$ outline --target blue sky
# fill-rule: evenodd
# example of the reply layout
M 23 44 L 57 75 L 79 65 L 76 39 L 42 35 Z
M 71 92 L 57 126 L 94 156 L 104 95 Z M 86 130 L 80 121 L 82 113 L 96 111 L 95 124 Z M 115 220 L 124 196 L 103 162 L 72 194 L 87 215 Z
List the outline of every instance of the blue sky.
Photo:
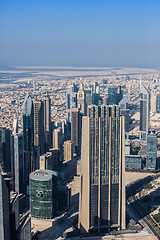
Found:
M 119 66 L 134 67 L 147 67 L 160 68 L 160 1 L 158 0 L 77 0 L 48 0 L 42 1 L 32 0 L 0 0 L 0 66 L 17 65 L 40 65 L 63 66 L 94 66 L 115 67 Z

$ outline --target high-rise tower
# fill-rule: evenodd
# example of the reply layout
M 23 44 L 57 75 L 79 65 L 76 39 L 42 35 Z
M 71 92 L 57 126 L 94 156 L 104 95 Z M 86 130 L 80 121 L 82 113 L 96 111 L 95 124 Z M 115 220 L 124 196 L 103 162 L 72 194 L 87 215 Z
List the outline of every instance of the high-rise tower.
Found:
M 44 99 L 43 104 L 44 102 L 44 124 L 45 140 L 45 150 L 48 151 L 51 146 L 51 100 L 48 94 Z
M 72 121 L 71 120 L 71 109 L 73 108 L 77 108 L 77 95 L 78 89 L 76 85 L 74 84 L 68 88 L 66 94 L 66 117 L 68 122 Z
M 33 143 L 34 139 L 33 128 L 33 113 L 34 115 L 33 107 L 33 103 L 30 95 L 28 94 L 23 104 L 23 140 L 24 150 L 27 151 L 33 151 Z
M 89 107 L 87 117 L 83 117 L 82 124 L 82 138 L 81 161 L 81 186 L 79 202 L 79 227 L 81 232 L 89 232 L 93 230 L 101 231 L 102 229 L 106 231 L 116 228 L 124 229 L 126 227 L 125 220 L 125 183 L 124 179 L 125 169 L 124 142 L 124 117 L 120 117 L 120 113 L 119 106 L 97 106 L 93 105 Z
M 45 142 L 44 137 L 44 108 L 43 101 L 39 100 L 36 100 L 34 103 L 34 144 L 35 148 L 40 147 L 40 154 L 43 154 L 44 152 L 44 146 Z
M 140 83 L 140 98 L 141 96 L 140 103 L 140 139 L 146 140 L 148 132 L 148 128 L 150 116 L 150 95 L 146 88 L 145 88 L 141 82 Z
M 73 108 L 71 111 L 71 140 L 73 144 L 73 151 L 74 155 L 78 156 L 80 155 L 81 139 L 81 116 L 80 109 L 78 108 Z
M 77 94 L 77 100 L 78 108 L 80 108 L 80 112 L 85 116 L 86 116 L 87 110 L 86 95 L 86 93 L 85 93 L 83 85 L 81 84 L 80 88 Z

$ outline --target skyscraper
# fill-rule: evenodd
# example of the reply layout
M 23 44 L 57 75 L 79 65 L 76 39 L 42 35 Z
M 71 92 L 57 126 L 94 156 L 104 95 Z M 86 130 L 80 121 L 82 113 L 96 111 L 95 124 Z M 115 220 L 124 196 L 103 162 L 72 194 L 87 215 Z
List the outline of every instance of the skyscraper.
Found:
M 157 137 L 155 133 L 151 132 L 147 135 L 147 147 L 146 162 L 146 168 L 149 169 L 156 169 L 156 165 L 157 151 Z
M 72 121 L 71 120 L 71 115 L 70 115 L 72 107 L 73 108 L 77 108 L 77 95 L 78 89 L 76 85 L 74 83 L 73 85 L 69 87 L 66 93 L 66 117 L 68 122 Z
M 57 173 L 53 171 L 47 170 L 35 170 L 37 171 L 31 173 L 30 176 L 30 206 L 31 216 L 35 218 L 46 219 L 52 219 L 54 214 L 57 209 Z
M 80 112 L 85 116 L 87 113 L 87 107 L 86 98 L 86 94 L 84 90 L 83 84 L 82 83 L 77 94 L 77 104 L 79 109 L 80 107 Z
M 121 86 L 117 87 L 109 87 L 108 90 L 108 105 L 119 104 L 120 101 L 123 97 L 123 91 L 121 90 Z
M 16 133 L 18 133 L 18 119 L 14 119 L 13 122 L 13 131 L 14 135 Z
M 23 105 L 23 147 L 24 153 L 23 151 L 24 157 L 23 155 L 24 163 L 24 169 L 26 177 L 24 177 L 25 181 L 25 185 L 26 187 L 29 183 L 29 179 L 28 175 L 32 170 L 33 172 L 34 158 L 34 114 L 33 103 L 30 95 L 28 94 L 25 99 Z
M 51 100 L 48 94 L 47 97 L 46 95 L 43 102 L 44 104 L 44 124 L 45 140 L 45 151 L 48 151 L 51 146 Z
M 30 95 L 28 94 L 23 104 L 23 142 L 24 150 L 27 151 L 33 151 L 34 139 L 34 128 L 33 123 L 34 119 L 33 116 L 34 112 L 33 107 L 33 103 Z
M 146 88 L 145 88 L 141 82 L 140 80 L 140 98 L 141 96 L 140 103 L 140 139 L 146 140 L 148 132 L 148 128 L 150 116 L 150 95 Z
M 64 144 L 64 160 L 67 161 L 72 160 L 73 156 L 73 145 L 72 141 L 68 140 L 69 141 L 65 141 Z
M 6 173 L 0 173 L 0 239 L 3 240 L 10 240 L 10 183 Z
M 4 172 L 10 173 L 11 171 L 11 154 L 10 147 L 11 135 L 11 131 L 8 129 L 4 127 L 0 127 L 0 164 Z
M 71 111 L 71 140 L 73 144 L 73 154 L 77 156 L 81 155 L 80 154 L 81 144 L 81 116 L 80 109 L 78 108 L 73 108 Z
M 120 117 L 119 106 L 97 106 L 93 105 L 88 108 L 87 117 L 83 117 L 82 124 L 82 138 L 81 161 L 81 187 L 79 201 L 79 227 L 81 232 L 88 232 L 95 230 L 101 231 L 103 228 L 106 231 L 116 228 L 125 229 L 125 183 L 124 179 L 125 167 L 124 144 L 124 117 Z
M 35 148 L 40 147 L 40 154 L 43 154 L 44 152 L 45 139 L 44 138 L 44 106 L 43 101 L 40 100 L 36 100 L 34 103 L 34 144 Z
M 130 101 L 129 98 L 129 94 L 127 94 L 119 103 L 120 111 L 120 115 L 123 116 L 124 116 L 125 120 L 125 138 L 128 139 L 129 137 L 129 119 L 130 121 L 129 116 L 129 110 L 128 105 Z
M 15 192 L 17 192 L 19 194 L 24 192 L 26 192 L 22 190 L 24 190 L 24 186 L 23 182 L 24 178 L 23 173 L 25 173 L 24 169 L 23 160 L 23 135 L 21 134 L 14 134 L 13 138 L 14 143 L 13 147 L 14 146 L 14 178 L 15 182 L 14 187 Z

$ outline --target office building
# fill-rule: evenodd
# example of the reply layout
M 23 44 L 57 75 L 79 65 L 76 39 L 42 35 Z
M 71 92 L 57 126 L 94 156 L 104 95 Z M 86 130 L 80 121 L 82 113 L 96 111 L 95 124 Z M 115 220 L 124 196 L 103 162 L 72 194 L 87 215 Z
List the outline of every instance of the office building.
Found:
M 156 99 L 156 112 L 159 113 L 160 113 L 160 94 L 157 94 Z
M 29 182 L 29 173 L 34 170 L 34 112 L 33 103 L 30 95 L 28 94 L 25 99 L 24 103 L 23 104 L 23 140 L 24 158 L 24 171 L 25 169 L 27 179 L 25 185 L 27 184 L 28 186 Z
M 0 239 L 3 240 L 10 240 L 10 205 L 10 182 L 8 178 L 6 173 L 0 173 Z
M 156 165 L 157 151 L 157 137 L 155 133 L 154 132 L 150 132 L 147 136 L 147 148 L 146 163 L 146 168 L 149 169 L 156 169 Z
M 97 82 L 95 82 L 93 86 L 93 98 L 92 96 L 93 100 L 92 102 L 93 104 L 98 106 L 99 104 L 99 86 Z
M 43 101 L 40 100 L 36 100 L 34 103 L 34 144 L 35 148 L 38 147 L 40 147 L 40 154 L 43 154 L 44 152 L 45 143 L 44 132 L 44 106 Z
M 140 155 L 126 155 L 125 158 L 125 169 L 128 170 L 141 170 L 142 168 L 142 160 Z
M 68 140 L 69 141 L 65 141 L 64 144 L 64 159 L 65 161 L 69 161 L 72 160 L 73 156 L 73 145 L 72 141 Z
M 18 133 L 18 119 L 14 119 L 13 122 L 13 132 L 11 133 L 15 134 Z
M 58 149 L 55 148 L 51 149 L 46 153 L 40 156 L 40 165 L 39 163 L 40 169 L 46 170 L 50 170 L 57 171 L 58 165 L 59 167 L 60 159 L 60 150 L 61 149 L 57 148 Z
M 48 151 L 51 146 L 52 139 L 50 138 L 52 138 L 51 131 L 51 100 L 48 94 L 47 97 L 46 95 L 43 102 L 44 104 L 44 124 L 45 140 L 45 151 Z
M 33 115 L 34 115 L 33 103 L 30 95 L 27 95 L 23 104 L 23 142 L 24 150 L 27 151 L 33 151 L 34 141 L 34 119 Z
M 74 83 L 73 85 L 69 87 L 66 93 L 66 118 L 68 122 L 71 122 L 71 109 L 73 108 L 77 108 L 77 95 L 78 89 L 76 85 Z
M 108 90 L 108 105 L 114 105 L 119 104 L 119 103 L 123 97 L 123 92 L 121 88 L 121 86 L 117 86 L 119 87 L 109 87 Z
M 53 171 L 47 170 L 35 170 L 37 171 L 31 173 L 30 176 L 30 209 L 31 217 L 42 219 L 52 219 L 54 215 L 54 214 L 57 210 L 57 173 Z
M 85 89 L 84 92 L 85 90 L 86 98 L 86 105 L 89 106 L 89 105 L 93 104 L 93 90 L 91 89 Z
M 150 95 L 146 88 L 145 88 L 141 82 L 140 80 L 140 98 L 141 96 L 140 103 L 140 139 L 145 140 L 146 140 L 148 132 L 149 127 L 150 111 Z
M 63 137 L 62 128 L 60 127 L 55 129 L 54 128 L 53 137 L 53 148 L 57 148 L 62 149 L 63 145 Z
M 130 120 L 129 115 L 129 108 L 128 108 L 130 100 L 129 99 L 129 94 L 127 94 L 119 103 L 120 111 L 120 115 L 123 116 L 124 116 L 125 120 L 125 139 L 129 139 L 129 124 Z
M 13 142 L 13 146 L 12 144 L 13 150 L 13 160 L 12 166 L 13 164 L 13 170 L 12 175 L 13 173 L 13 179 L 14 191 L 18 193 L 19 194 L 25 192 L 24 185 L 24 177 L 23 175 L 25 171 L 24 172 L 23 151 L 23 135 L 21 134 L 15 134 L 12 136 Z
M 11 148 L 10 144 L 11 140 L 11 131 L 8 129 L 4 127 L 0 127 L 0 163 L 2 168 L 4 172 L 11 173 Z
M 88 109 L 87 117 L 83 117 L 82 124 L 82 138 L 81 161 L 81 187 L 79 201 L 79 226 L 81 233 L 96 231 L 109 231 L 116 228 L 123 229 L 126 227 L 125 220 L 126 219 L 125 212 L 125 181 L 124 177 L 125 171 L 124 138 L 124 117 L 120 117 L 120 113 L 119 106 L 96 106 L 92 105 Z
M 151 100 L 150 104 L 151 102 L 150 106 L 150 110 L 152 113 L 156 113 L 157 111 L 157 95 L 156 94 L 152 94 L 151 97 L 150 101 Z
M 73 154 L 77 156 L 80 156 L 81 142 L 81 116 L 80 109 L 78 108 L 73 108 L 71 111 L 71 140 L 73 144 Z
M 85 116 L 87 113 L 87 107 L 86 98 L 86 94 L 84 90 L 83 84 L 82 83 L 77 94 L 77 102 L 78 108 L 79 108 L 81 113 Z

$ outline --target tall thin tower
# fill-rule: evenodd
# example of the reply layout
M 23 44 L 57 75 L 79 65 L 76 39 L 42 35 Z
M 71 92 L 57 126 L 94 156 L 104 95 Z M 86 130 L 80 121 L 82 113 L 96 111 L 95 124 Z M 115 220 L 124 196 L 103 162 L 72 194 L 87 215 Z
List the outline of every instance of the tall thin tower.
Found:
M 124 117 L 120 117 L 120 113 L 119 106 L 105 106 L 107 105 L 99 106 L 91 105 L 93 106 L 88 107 L 88 117 L 83 117 L 82 124 L 82 138 L 81 161 L 81 186 L 79 202 L 79 226 L 81 233 L 88 232 L 95 230 L 99 231 L 103 230 L 108 231 L 115 228 L 125 229 L 126 226 L 125 221 L 125 181 L 124 177 L 125 169 L 124 142 Z
M 140 81 L 140 139 L 146 140 L 147 138 L 148 130 L 149 126 L 150 114 L 150 95 L 146 88 L 145 88 L 141 82 L 141 79 Z
M 51 100 L 48 94 L 47 97 L 46 95 L 43 102 L 44 104 L 44 124 L 45 140 L 45 150 L 48 151 L 51 146 Z

